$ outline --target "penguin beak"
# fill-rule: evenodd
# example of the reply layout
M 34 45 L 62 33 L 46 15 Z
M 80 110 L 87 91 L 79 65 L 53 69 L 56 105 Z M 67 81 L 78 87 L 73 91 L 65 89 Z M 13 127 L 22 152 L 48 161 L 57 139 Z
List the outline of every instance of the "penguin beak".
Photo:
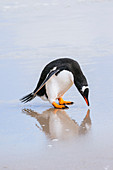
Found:
M 86 102 L 86 103 L 89 107 L 89 102 L 87 98 L 84 96 L 84 98 Z

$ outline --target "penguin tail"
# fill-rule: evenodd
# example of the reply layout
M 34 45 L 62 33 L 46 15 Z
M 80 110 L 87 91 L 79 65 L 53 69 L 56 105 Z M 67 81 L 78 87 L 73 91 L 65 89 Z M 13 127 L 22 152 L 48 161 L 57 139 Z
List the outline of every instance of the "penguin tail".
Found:
M 27 95 L 20 99 L 20 101 L 26 103 L 30 101 L 36 97 L 37 96 L 33 93 L 31 93 Z

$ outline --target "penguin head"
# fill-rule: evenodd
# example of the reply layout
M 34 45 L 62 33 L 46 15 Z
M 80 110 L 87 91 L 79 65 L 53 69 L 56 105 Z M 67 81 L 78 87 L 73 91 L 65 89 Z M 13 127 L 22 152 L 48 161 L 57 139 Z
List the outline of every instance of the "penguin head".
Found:
M 88 98 L 89 92 L 89 88 L 87 82 L 88 81 L 82 82 L 78 81 L 80 82 L 77 81 L 75 84 L 78 90 L 83 97 L 87 105 L 89 106 L 89 102 Z
M 88 98 L 89 92 L 89 87 L 87 86 L 82 86 L 82 90 L 81 88 L 80 93 L 83 97 L 86 102 L 86 103 L 89 107 L 89 102 Z

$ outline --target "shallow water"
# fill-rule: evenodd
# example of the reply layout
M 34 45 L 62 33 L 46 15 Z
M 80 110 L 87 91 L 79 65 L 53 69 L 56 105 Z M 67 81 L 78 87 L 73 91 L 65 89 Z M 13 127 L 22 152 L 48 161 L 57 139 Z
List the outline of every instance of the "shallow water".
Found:
M 4 0 L 0 5 L 0 77 L 1 81 L 0 86 L 0 169 L 18 170 L 49 169 L 59 170 L 63 169 L 80 170 L 113 170 L 113 164 L 113 103 L 113 54 L 113 1 L 89 1 L 54 1 L 42 1 L 10 0 L 12 1 Z M 65 94 L 64 98 L 74 102 L 74 105 L 70 106 L 68 110 L 59 110 L 53 109 L 50 103 L 42 101 L 39 97 L 26 104 L 20 103 L 19 99 L 34 89 L 36 85 L 42 69 L 49 61 L 61 57 L 69 57 L 77 60 L 80 64 L 84 73 L 88 79 L 90 90 L 90 107 L 88 108 L 80 95 L 74 86 Z

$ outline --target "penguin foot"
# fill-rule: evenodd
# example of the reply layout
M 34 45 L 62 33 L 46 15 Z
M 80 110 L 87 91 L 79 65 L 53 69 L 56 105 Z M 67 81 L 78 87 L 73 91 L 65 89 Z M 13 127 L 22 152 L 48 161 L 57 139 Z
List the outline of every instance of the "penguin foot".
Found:
M 52 104 L 55 108 L 60 109 L 68 109 L 69 107 L 65 105 L 60 105 L 55 102 L 52 103 Z
M 64 104 L 69 105 L 70 105 L 74 103 L 75 102 L 68 101 L 64 101 L 63 98 L 59 98 L 58 101 L 59 99 L 59 104 L 62 105 L 66 105 Z

